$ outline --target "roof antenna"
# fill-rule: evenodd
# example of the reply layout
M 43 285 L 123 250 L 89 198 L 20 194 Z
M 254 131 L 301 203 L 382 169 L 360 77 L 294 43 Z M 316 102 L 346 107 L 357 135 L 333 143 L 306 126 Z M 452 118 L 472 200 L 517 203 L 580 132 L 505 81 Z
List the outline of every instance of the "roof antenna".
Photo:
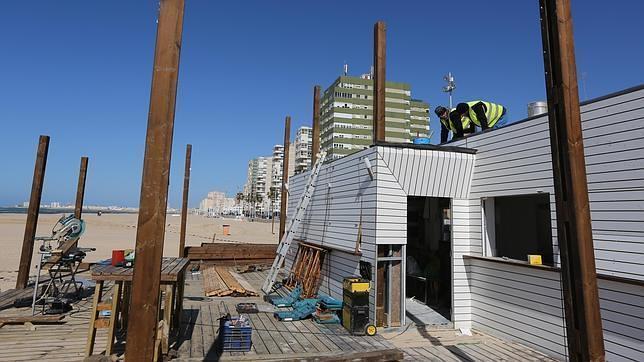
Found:
M 344 76 L 347 76 L 348 74 L 348 64 L 346 62 L 345 60 L 343 68 Z

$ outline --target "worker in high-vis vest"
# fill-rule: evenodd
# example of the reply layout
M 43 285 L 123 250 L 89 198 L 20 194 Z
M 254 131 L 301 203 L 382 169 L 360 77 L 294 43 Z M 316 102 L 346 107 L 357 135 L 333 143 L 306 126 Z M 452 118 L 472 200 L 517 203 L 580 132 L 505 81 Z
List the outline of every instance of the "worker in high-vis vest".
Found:
M 462 138 L 465 133 L 472 133 L 476 130 L 474 125 L 469 117 L 461 117 L 459 121 L 454 122 L 451 118 L 451 113 L 455 112 L 455 108 L 450 112 L 448 109 L 442 106 L 435 107 L 435 113 L 439 118 L 441 125 L 441 143 L 445 143 L 447 141 L 449 133 L 452 132 L 452 140 L 456 140 Z
M 477 100 L 474 101 L 459 103 L 456 108 L 455 112 L 450 112 L 450 120 L 453 116 L 454 119 L 469 118 L 472 123 L 484 130 L 494 127 L 505 116 L 507 111 L 506 108 L 501 105 L 484 101 Z

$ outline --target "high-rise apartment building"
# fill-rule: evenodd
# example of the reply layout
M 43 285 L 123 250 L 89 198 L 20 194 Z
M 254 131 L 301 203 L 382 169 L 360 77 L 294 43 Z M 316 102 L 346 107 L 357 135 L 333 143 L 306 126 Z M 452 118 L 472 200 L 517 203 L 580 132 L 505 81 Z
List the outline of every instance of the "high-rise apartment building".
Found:
M 297 174 L 305 171 L 309 169 L 311 165 L 312 139 L 312 127 L 302 126 L 297 131 L 293 146 L 294 148 L 294 153 L 295 157 L 294 162 L 294 173 Z
M 270 189 L 272 174 L 272 157 L 257 157 L 257 158 L 250 160 L 248 164 L 246 184 L 244 186 L 244 199 L 247 206 L 247 211 L 254 210 L 255 213 L 264 211 L 263 206 L 265 199 L 267 199 L 267 192 L 269 187 Z
M 271 209 L 271 203 L 274 212 L 279 212 L 281 199 L 281 191 L 284 151 L 284 145 L 275 145 L 271 156 L 260 157 L 250 160 L 248 164 L 247 177 L 243 192 L 248 211 L 254 209 L 256 215 L 262 214 L 266 215 L 270 213 Z M 295 157 L 295 148 L 292 144 L 289 150 L 289 163 L 288 176 L 294 175 Z
M 340 76 L 329 88 L 325 90 L 321 100 L 321 115 L 320 119 L 321 139 L 321 149 L 327 152 L 328 159 L 337 159 L 352 153 L 369 147 L 372 143 L 373 103 L 373 81 L 370 74 L 365 74 L 360 77 L 346 76 Z M 429 137 L 429 104 L 411 97 L 411 89 L 410 84 L 386 81 L 385 114 L 385 138 L 387 142 L 400 143 L 410 143 L 416 137 Z

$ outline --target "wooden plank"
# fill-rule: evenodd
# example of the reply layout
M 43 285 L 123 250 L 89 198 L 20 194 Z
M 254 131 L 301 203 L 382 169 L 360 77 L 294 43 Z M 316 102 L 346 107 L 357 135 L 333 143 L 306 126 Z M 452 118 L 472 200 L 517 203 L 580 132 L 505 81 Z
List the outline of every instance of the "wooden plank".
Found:
M 202 321 L 201 325 L 203 346 L 204 350 L 204 360 L 215 360 L 217 353 L 217 347 L 215 341 L 216 341 L 217 331 L 219 327 L 219 317 L 217 308 L 211 303 L 207 303 L 200 306 L 200 310 L 202 314 Z
M 106 348 L 106 355 L 109 356 L 112 354 L 112 349 L 115 335 L 116 327 L 116 323 L 118 319 L 119 304 L 121 297 L 122 282 L 116 282 L 112 290 L 112 302 L 110 312 L 111 310 L 109 321 L 109 327 Z
M 279 353 L 279 349 L 276 343 L 272 339 L 269 333 L 265 330 L 263 325 L 259 319 L 256 314 L 248 314 L 253 330 L 251 337 L 254 349 L 258 354 L 262 354 Z
M 297 340 L 298 344 L 303 347 L 303 352 L 317 352 L 319 351 L 301 332 L 294 324 L 293 322 L 280 322 L 285 325 L 290 334 Z M 275 323 L 280 323 L 279 321 Z
M 223 292 L 227 290 L 228 288 L 221 278 L 213 266 L 202 270 L 201 272 L 204 292 L 206 296 L 216 296 Z
M 195 358 L 202 358 L 205 356 L 203 338 L 203 314 L 202 307 L 201 303 L 195 306 L 197 310 L 197 314 L 194 322 L 194 326 L 192 330 L 192 334 L 190 337 L 191 342 L 190 349 L 190 357 Z
M 96 309 L 101 299 L 103 291 L 104 283 L 103 281 L 97 281 L 96 286 L 94 292 L 93 305 L 91 313 L 88 333 L 86 346 L 85 351 L 85 357 L 91 356 L 93 353 L 94 346 L 96 335 L 96 323 L 97 313 Z
M 272 337 L 278 346 L 282 353 L 287 354 L 293 353 L 295 352 L 292 347 L 286 339 L 278 329 L 273 323 L 272 316 L 266 313 L 258 313 L 257 316 L 261 320 L 265 327 L 270 333 Z
M 17 324 L 30 323 L 34 324 L 47 323 L 58 323 L 62 322 L 64 315 L 37 315 L 33 316 L 14 316 L 0 317 L 0 325 L 9 324 Z
M 302 321 L 295 321 L 294 324 L 298 329 L 316 348 L 316 349 L 321 352 L 336 351 L 341 349 L 328 339 L 324 339 L 319 330 L 312 325 L 316 324 L 313 320 L 309 319 Z
M 234 277 L 228 272 L 228 268 L 226 267 L 215 266 L 214 268 L 218 274 L 229 290 L 238 293 L 243 293 L 244 290 Z

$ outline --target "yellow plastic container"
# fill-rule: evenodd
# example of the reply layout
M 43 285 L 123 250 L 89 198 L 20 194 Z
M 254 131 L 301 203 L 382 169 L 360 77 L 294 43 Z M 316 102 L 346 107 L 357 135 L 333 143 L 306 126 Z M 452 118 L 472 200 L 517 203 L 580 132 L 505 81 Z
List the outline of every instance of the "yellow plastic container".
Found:
M 528 255 L 528 260 L 529 264 L 534 265 L 542 265 L 542 256 L 540 255 Z
M 343 279 L 343 289 L 351 293 L 362 292 L 369 292 L 370 288 L 370 283 L 368 280 L 356 277 L 348 277 Z

